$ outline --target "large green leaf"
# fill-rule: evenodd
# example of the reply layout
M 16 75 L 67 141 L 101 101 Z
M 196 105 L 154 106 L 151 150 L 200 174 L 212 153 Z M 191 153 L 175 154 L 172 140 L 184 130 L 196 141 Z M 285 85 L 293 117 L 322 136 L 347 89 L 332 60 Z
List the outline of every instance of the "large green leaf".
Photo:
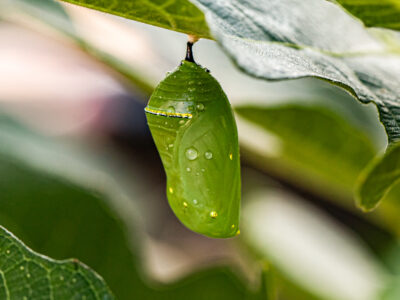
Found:
M 387 149 L 389 150 L 382 156 L 374 160 L 364 172 L 360 175 L 356 195 L 357 203 L 363 210 L 368 211 L 373 209 L 378 205 L 380 201 L 395 183 L 397 183 L 400 178 L 400 142 Z
M 373 157 L 376 151 L 371 141 L 364 132 L 330 109 L 314 105 L 288 104 L 268 107 L 258 106 L 242 106 L 234 108 L 239 116 L 257 127 L 243 127 L 243 122 L 239 119 L 239 134 L 244 153 L 244 158 L 262 168 L 267 169 L 270 173 L 294 182 L 298 185 L 302 183 L 308 188 L 314 187 L 324 194 L 336 194 L 340 191 L 348 195 L 352 192 L 355 181 L 359 173 Z M 258 128 L 274 135 L 268 141 L 268 136 L 256 136 L 254 132 Z M 251 136 L 257 145 L 251 142 L 246 136 Z
M 363 21 L 366 26 L 375 27 L 382 27 L 391 29 L 400 30 L 400 2 L 396 0 L 335 0 L 351 13 Z
M 203 13 L 194 5 L 190 1 L 186 0 L 162 1 L 164 0 L 129 0 L 131 1 L 122 0 L 62 0 L 64 1 L 91 8 L 120 16 L 153 25 L 189 34 L 197 35 L 198 37 L 211 38 Z
M 212 34 L 239 67 L 250 75 L 269 80 L 293 79 L 310 76 L 322 79 L 344 88 L 364 103 L 372 102 L 378 107 L 381 122 L 385 125 L 390 143 L 400 139 L 400 83 L 397 79 L 400 75 L 400 57 L 398 48 L 388 50 L 388 46 L 381 40 L 379 32 L 368 30 L 339 6 L 324 0 L 264 0 L 260 1 L 248 0 L 238 2 L 233 0 L 197 0 L 195 1 L 204 12 Z M 396 38 L 393 34 L 392 39 Z
M 101 300 L 112 299 L 114 298 L 103 280 L 91 270 L 76 260 L 56 261 L 36 253 L 27 247 L 7 230 L 0 226 L 0 297 L 7 300 L 28 299 L 96 299 Z

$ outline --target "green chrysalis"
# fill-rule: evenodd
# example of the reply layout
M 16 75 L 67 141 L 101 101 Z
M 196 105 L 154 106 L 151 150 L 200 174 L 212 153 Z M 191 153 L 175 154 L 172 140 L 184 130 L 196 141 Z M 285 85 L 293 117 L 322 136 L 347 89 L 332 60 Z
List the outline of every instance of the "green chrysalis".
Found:
M 167 195 L 170 206 L 176 215 L 185 226 L 198 233 L 211 237 L 224 238 L 234 236 L 239 233 L 238 227 L 241 191 L 239 151 L 237 130 L 235 120 L 228 99 L 217 81 L 210 75 L 208 70 L 196 64 L 193 59 L 191 52 L 192 43 L 188 43 L 188 49 L 186 58 L 176 70 L 168 75 L 156 88 L 145 109 L 148 123 L 167 176 Z

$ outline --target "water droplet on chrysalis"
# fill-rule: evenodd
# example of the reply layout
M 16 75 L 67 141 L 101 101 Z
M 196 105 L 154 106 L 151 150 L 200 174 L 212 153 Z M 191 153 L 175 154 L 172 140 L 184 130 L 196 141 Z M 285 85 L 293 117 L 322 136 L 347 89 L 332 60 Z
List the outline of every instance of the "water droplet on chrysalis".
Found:
M 187 167 L 186 170 L 187 172 L 191 172 L 191 168 L 189 167 Z
M 216 218 L 218 215 L 216 211 L 211 211 L 210 214 L 211 219 L 212 218 Z
M 197 205 L 198 202 L 195 198 L 193 201 L 193 204 Z
M 202 111 L 204 110 L 204 104 L 200 103 L 196 105 L 197 110 Z
M 211 151 L 206 151 L 204 155 L 206 159 L 209 159 L 207 160 L 212 159 L 213 155 Z
M 198 156 L 198 153 L 196 149 L 192 147 L 186 150 L 186 155 L 187 159 L 191 160 L 195 160 Z
M 200 170 L 203 172 L 205 172 L 205 169 L 203 168 Z

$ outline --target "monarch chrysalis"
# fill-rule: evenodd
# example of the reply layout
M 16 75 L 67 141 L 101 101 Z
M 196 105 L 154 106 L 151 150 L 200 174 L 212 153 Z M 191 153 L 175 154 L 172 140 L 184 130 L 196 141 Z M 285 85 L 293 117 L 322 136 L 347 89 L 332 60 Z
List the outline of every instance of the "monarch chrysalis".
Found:
M 192 43 L 188 42 L 186 58 L 176 70 L 168 75 L 155 89 L 145 109 L 148 123 L 167 176 L 167 195 L 170 206 L 182 223 L 190 229 L 198 233 L 208 236 L 221 238 L 234 236 L 239 232 L 238 227 L 241 191 L 239 151 L 237 130 L 235 120 L 228 99 L 217 81 L 210 75 L 208 70 L 196 64 L 193 59 L 191 52 Z

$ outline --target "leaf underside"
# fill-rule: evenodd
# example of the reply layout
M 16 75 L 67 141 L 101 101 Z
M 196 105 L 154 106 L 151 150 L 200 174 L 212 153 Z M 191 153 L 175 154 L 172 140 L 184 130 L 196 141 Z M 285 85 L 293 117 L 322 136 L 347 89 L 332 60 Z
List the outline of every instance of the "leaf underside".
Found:
M 370 31 L 336 4 L 327 1 L 315 0 L 304 1 L 298 0 L 276 0 L 264 1 L 246 0 L 239 2 L 231 0 L 195 0 L 205 14 L 213 35 L 238 66 L 245 72 L 255 77 L 271 80 L 293 79 L 305 77 L 315 77 L 332 83 L 345 89 L 363 103 L 373 103 L 377 106 L 381 121 L 384 125 L 391 143 L 400 139 L 400 67 L 400 52 L 390 51 L 377 32 Z M 394 34 L 390 39 L 398 39 Z

